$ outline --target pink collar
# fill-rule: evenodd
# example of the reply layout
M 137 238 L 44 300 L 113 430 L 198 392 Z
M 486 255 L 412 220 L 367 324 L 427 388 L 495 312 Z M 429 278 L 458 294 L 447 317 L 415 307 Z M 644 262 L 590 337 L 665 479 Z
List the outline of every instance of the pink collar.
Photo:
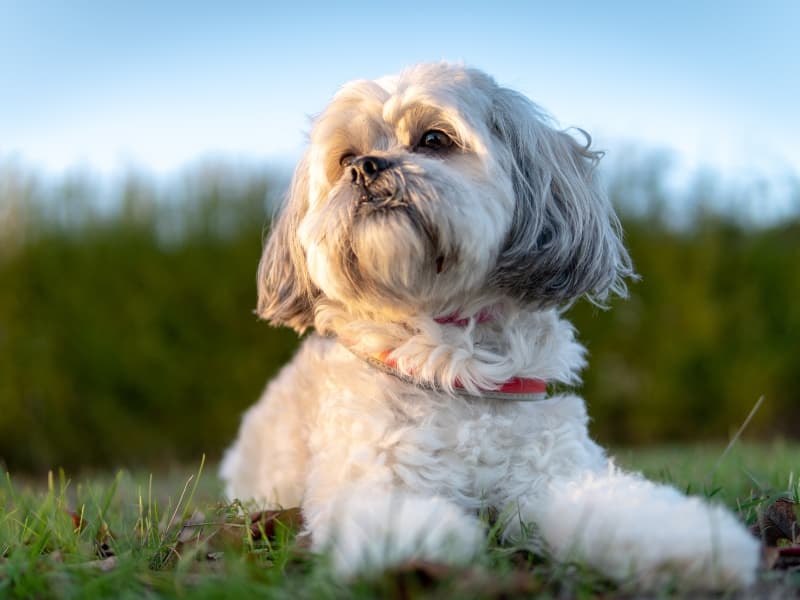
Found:
M 546 399 L 547 385 L 546 381 L 538 378 L 528 378 L 512 377 L 493 389 L 479 389 L 478 393 L 473 393 L 465 389 L 459 381 L 454 382 L 454 389 L 456 395 L 473 399 L 484 399 L 518 401 L 536 401 Z M 347 345 L 343 344 L 349 351 L 383 373 L 389 374 L 406 383 L 425 389 L 442 393 L 448 393 L 445 389 L 432 382 L 421 380 L 410 373 L 400 370 L 396 361 L 390 358 L 391 350 L 386 350 L 373 354 L 362 353 Z
M 477 394 L 467 391 L 459 381 L 454 382 L 455 393 L 462 397 L 500 400 L 523 401 L 536 401 L 546 399 L 547 383 L 544 379 L 513 377 L 492 389 L 485 389 L 481 388 Z M 380 371 L 393 376 L 404 382 L 421 388 L 439 392 L 446 392 L 441 387 L 434 383 L 421 380 L 410 373 L 401 371 L 395 360 L 390 358 L 392 350 L 388 349 L 375 353 L 369 354 L 361 353 L 347 344 L 343 344 L 349 351 Z M 433 319 L 438 323 L 466 327 L 473 318 L 478 324 L 491 320 L 491 312 L 487 309 L 483 309 L 473 317 L 465 318 L 455 314 Z
M 472 318 L 474 318 L 475 322 L 479 324 L 492 320 L 492 314 L 490 308 L 483 308 L 474 317 L 468 318 L 463 317 L 456 313 L 455 313 L 441 317 L 437 317 L 433 320 L 440 324 L 451 324 L 462 327 L 466 327 Z

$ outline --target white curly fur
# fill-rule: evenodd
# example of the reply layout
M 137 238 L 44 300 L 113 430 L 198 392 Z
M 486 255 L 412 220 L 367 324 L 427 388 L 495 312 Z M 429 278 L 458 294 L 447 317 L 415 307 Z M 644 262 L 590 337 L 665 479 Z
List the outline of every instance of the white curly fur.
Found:
M 539 108 L 477 70 L 445 64 L 418 65 L 396 77 L 346 85 L 314 124 L 309 151 L 298 167 L 289 199 L 267 242 L 259 269 L 259 314 L 277 324 L 317 329 L 244 417 L 237 441 L 227 452 L 221 468 L 228 495 L 272 508 L 301 505 L 315 549 L 329 552 L 336 570 L 344 576 L 380 569 L 417 557 L 450 563 L 467 563 L 482 547 L 484 535 L 475 511 L 492 507 L 501 515 L 505 538 L 547 550 L 559 559 L 584 561 L 612 578 L 649 588 L 671 581 L 688 587 L 711 589 L 746 586 L 754 580 L 760 546 L 726 509 L 618 470 L 588 435 L 585 405 L 581 398 L 565 392 L 534 403 L 459 396 L 456 383 L 475 396 L 514 377 L 540 378 L 564 386 L 578 383 L 585 352 L 559 308 L 584 295 L 601 302 L 609 292 L 625 293 L 623 278 L 634 276 L 615 215 L 592 176 L 598 155 L 555 128 Z M 345 345 L 364 355 L 390 350 L 390 359 L 425 386 L 404 382 L 357 357 Z M 367 188 L 358 186 L 360 174 L 340 157 L 380 157 L 384 166 Z M 445 151 L 421 146 L 420 138 L 430 129 L 445 133 L 454 145 Z M 435 319 L 452 313 L 469 319 L 466 325 Z

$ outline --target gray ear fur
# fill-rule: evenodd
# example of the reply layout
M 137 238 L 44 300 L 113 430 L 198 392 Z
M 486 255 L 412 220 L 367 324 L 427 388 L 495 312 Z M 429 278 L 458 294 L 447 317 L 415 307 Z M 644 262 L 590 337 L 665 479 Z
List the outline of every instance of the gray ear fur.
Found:
M 297 229 L 307 210 L 309 189 L 307 164 L 305 157 L 298 165 L 293 178 L 289 193 L 279 216 L 275 217 L 259 263 L 257 275 L 258 302 L 256 311 L 259 317 L 269 320 L 271 324 L 289 326 L 301 333 L 314 324 L 313 304 L 319 293 L 309 279 L 305 256 L 297 235 Z
M 511 230 L 490 279 L 491 284 L 523 302 L 544 307 L 569 304 L 585 294 L 593 302 L 602 303 L 611 291 L 621 296 L 628 295 L 624 277 L 635 277 L 630 258 L 622 242 L 620 223 L 603 191 L 595 180 L 595 167 L 603 153 L 589 150 L 590 137 L 584 132 L 588 142 L 584 147 L 568 134 L 552 127 L 549 118 L 535 105 L 522 95 L 504 88 L 498 88 L 493 103 L 493 124 L 495 132 L 511 153 L 511 167 L 516 204 Z

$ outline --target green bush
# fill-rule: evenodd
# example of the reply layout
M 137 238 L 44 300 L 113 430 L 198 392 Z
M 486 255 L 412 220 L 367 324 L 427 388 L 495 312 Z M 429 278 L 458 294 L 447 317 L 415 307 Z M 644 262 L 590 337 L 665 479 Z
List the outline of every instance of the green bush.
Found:
M 295 334 L 259 323 L 252 312 L 255 302 L 254 275 L 269 209 L 285 186 L 280 178 L 252 170 L 205 165 L 165 185 L 133 173 L 109 191 L 91 178 L 71 174 L 52 184 L 10 166 L 0 169 L 0 460 L 15 470 L 38 470 L 54 466 L 156 465 L 171 460 L 195 460 L 202 451 L 216 458 L 234 436 L 241 412 L 254 401 L 268 378 L 290 357 L 297 343 Z M 710 209 L 720 198 L 701 198 L 690 224 L 672 225 L 661 176 L 644 169 L 611 180 L 612 195 L 623 212 L 626 238 L 642 281 L 631 285 L 631 298 L 604 312 L 582 301 L 569 312 L 591 354 L 583 391 L 590 405 L 594 430 L 603 442 L 630 443 L 724 437 L 740 424 L 760 394 L 767 398 L 750 432 L 796 434 L 800 421 L 798 336 L 800 329 L 800 223 L 797 218 L 769 226 L 749 226 L 733 213 Z M 631 204 L 631 198 L 644 195 L 648 202 Z
M 14 469 L 41 469 L 55 465 L 157 464 L 165 460 L 195 460 L 203 451 L 215 456 L 234 435 L 241 411 L 256 398 L 267 379 L 291 356 L 296 342 L 293 332 L 269 328 L 253 316 L 255 268 L 260 252 L 268 185 L 267 178 L 252 176 L 242 186 L 223 186 L 220 177 L 201 173 L 190 176 L 179 203 L 156 197 L 154 187 L 136 179 L 125 182 L 120 205 L 109 214 L 99 215 L 85 207 L 43 206 L 36 197 L 24 198 L 27 224 L 24 237 L 6 246 L 0 274 L 0 456 Z M 78 212 L 84 215 L 65 225 L 58 215 Z

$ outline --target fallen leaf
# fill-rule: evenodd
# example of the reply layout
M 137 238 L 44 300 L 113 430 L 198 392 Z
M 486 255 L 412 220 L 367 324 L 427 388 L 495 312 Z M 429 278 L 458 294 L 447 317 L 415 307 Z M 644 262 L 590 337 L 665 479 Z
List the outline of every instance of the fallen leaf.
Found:
M 791 546 L 789 547 L 785 547 L 777 548 L 777 558 L 772 568 L 778 570 L 790 570 L 800 569 L 800 546 Z
M 385 572 L 382 576 L 383 583 L 390 586 L 389 596 L 402 599 L 419 597 L 419 590 L 435 591 L 432 597 L 436 597 L 435 588 L 441 585 L 447 585 L 448 595 L 455 597 L 466 597 L 505 598 L 535 595 L 543 590 L 543 583 L 535 574 L 526 569 L 516 569 L 509 573 L 499 576 L 479 567 L 455 567 L 445 564 L 422 560 L 411 560 Z
M 304 523 L 303 516 L 300 508 L 291 508 L 277 511 L 261 511 L 250 515 L 250 532 L 253 540 L 260 540 L 264 535 L 268 538 L 273 538 L 276 533 L 276 526 L 280 524 L 292 530 L 296 531 L 301 529 Z
M 416 579 L 426 587 L 436 582 L 452 577 L 454 572 L 454 568 L 446 564 L 422 560 L 411 560 L 389 570 L 387 574 L 398 577 L 405 577 L 409 576 Z
M 108 526 L 106 522 L 102 522 L 96 533 L 94 543 L 95 549 L 95 553 L 99 559 L 103 560 L 115 556 L 115 553 L 112 547 L 112 543 L 115 537 Z M 64 510 L 71 520 L 73 525 L 73 531 L 77 534 L 81 533 L 87 528 L 88 524 L 82 513 L 70 510 Z
M 752 528 L 753 533 L 760 537 L 766 546 L 773 547 L 788 544 L 800 543 L 800 526 L 797 521 L 796 504 L 788 498 L 780 498 L 769 506 L 760 510 L 757 523 Z
M 240 552 L 244 541 L 248 538 L 253 541 L 274 538 L 282 526 L 294 531 L 302 528 L 303 518 L 299 507 L 277 511 L 262 511 L 224 521 L 208 520 L 203 513 L 196 512 L 182 524 L 173 543 L 161 547 L 150 561 L 151 568 L 161 570 L 188 552 L 194 553 L 197 559 L 212 562 L 221 560 L 226 550 Z M 298 550 L 306 549 L 309 541 L 305 536 L 299 536 L 293 547 Z
M 82 515 L 74 511 L 66 510 L 65 512 L 69 515 L 72 521 L 74 531 L 78 533 L 82 532 L 86 526 L 86 521 L 82 517 Z

